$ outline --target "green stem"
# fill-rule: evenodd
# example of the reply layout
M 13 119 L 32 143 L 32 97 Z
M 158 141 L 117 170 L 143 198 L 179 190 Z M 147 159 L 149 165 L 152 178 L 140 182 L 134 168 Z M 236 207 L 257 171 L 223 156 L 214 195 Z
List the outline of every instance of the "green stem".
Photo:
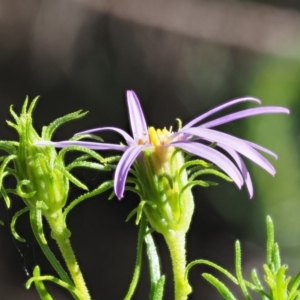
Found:
M 70 233 L 65 224 L 62 212 L 59 212 L 54 215 L 46 216 L 46 217 L 51 229 L 51 235 L 56 241 L 64 259 L 68 268 L 68 269 L 76 287 L 82 295 L 82 300 L 89 300 L 91 299 L 82 274 L 79 267 L 69 239 Z
M 191 292 L 191 288 L 185 280 L 186 260 L 185 237 L 185 232 L 178 231 L 178 232 L 173 231 L 163 235 L 168 246 L 171 256 L 173 270 L 174 280 L 175 296 L 175 300 L 187 300 L 187 295 Z
M 71 285 L 73 285 L 73 283 L 71 279 L 68 275 L 64 270 L 60 263 L 53 254 L 48 246 L 48 244 L 44 244 L 40 236 L 38 227 L 36 221 L 37 216 L 35 210 L 30 210 L 30 220 L 33 232 L 35 236 L 35 237 L 39 244 L 43 252 L 60 277 L 60 279 L 66 282 Z

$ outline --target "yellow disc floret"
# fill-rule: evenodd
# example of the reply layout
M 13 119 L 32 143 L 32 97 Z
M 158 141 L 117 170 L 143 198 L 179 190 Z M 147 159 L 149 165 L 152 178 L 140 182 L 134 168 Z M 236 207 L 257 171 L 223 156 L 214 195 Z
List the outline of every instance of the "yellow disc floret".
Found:
M 158 147 L 168 144 L 169 140 L 169 137 L 172 133 L 165 128 L 161 130 L 162 129 L 157 129 L 156 131 L 154 127 L 150 127 L 148 130 L 150 142 L 153 146 Z

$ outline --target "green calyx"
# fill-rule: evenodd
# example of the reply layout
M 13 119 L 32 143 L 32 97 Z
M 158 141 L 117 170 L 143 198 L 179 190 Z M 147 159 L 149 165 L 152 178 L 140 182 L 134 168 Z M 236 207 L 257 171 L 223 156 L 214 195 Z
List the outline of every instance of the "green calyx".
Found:
M 232 181 L 229 177 L 225 175 L 212 165 L 202 160 L 198 159 L 193 160 L 191 156 L 186 154 L 182 151 L 173 147 L 169 147 L 162 151 L 156 151 L 152 149 L 145 149 L 134 165 L 134 170 L 130 171 L 135 178 L 130 177 L 127 182 L 135 184 L 135 188 L 127 187 L 127 189 L 138 193 L 141 199 L 139 206 L 128 216 L 130 217 L 137 212 L 136 224 L 140 220 L 142 212 L 146 213 L 147 218 L 153 229 L 165 235 L 175 232 L 187 232 L 189 228 L 194 208 L 194 199 L 191 190 L 195 185 L 206 187 L 218 184 L 210 181 L 197 179 L 199 176 L 210 175 L 220 177 L 228 181 Z
M 140 158 L 135 162 L 135 175 L 137 179 L 137 188 L 142 200 L 137 210 L 139 219 L 139 211 L 144 211 L 151 226 L 159 233 L 166 234 L 172 231 L 181 231 L 186 232 L 189 227 L 194 208 L 194 201 L 190 188 L 183 190 L 184 187 L 188 182 L 187 172 L 180 172 L 180 168 L 184 163 L 183 153 L 173 149 L 169 149 L 172 151 L 168 164 L 161 164 L 159 155 L 150 149 L 143 152 Z

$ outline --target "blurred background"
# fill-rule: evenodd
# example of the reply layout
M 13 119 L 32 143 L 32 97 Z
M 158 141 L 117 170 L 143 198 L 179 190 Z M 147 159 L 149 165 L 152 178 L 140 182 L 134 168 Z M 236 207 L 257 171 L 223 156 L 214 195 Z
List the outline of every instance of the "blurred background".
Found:
M 148 123 L 157 127 L 177 127 L 176 117 L 185 123 L 204 112 L 228 100 L 248 95 L 260 98 L 264 105 L 279 105 L 291 108 L 291 116 L 279 115 L 259 116 L 221 126 L 219 129 L 262 145 L 276 152 L 280 158 L 276 161 L 270 158 L 277 170 L 275 178 L 247 161 L 254 182 L 255 194 L 251 201 L 244 187 L 240 192 L 234 184 L 220 181 L 219 186 L 208 189 L 194 188 L 196 208 L 192 224 L 187 239 L 188 261 L 200 258 L 212 260 L 234 272 L 234 242 L 238 239 L 242 242 L 244 274 L 249 279 L 250 270 L 255 267 L 262 276 L 261 265 L 264 261 L 266 234 L 265 223 L 266 215 L 270 215 L 275 222 L 276 238 L 281 248 L 283 262 L 288 263 L 290 274 L 295 275 L 300 268 L 300 226 L 299 171 L 300 61 L 300 2 L 295 0 L 257 0 L 253 1 L 213 0 L 109 0 L 18 0 L 10 1 L 0 0 L 0 100 L 1 140 L 17 139 L 15 132 L 4 121 L 11 118 L 8 111 L 12 103 L 18 113 L 27 94 L 30 98 L 41 96 L 34 114 L 35 125 L 38 130 L 60 116 L 79 109 L 88 110 L 89 114 L 83 119 L 63 126 L 56 133 L 55 140 L 69 139 L 76 131 L 108 125 L 129 129 L 125 95 L 126 89 L 133 89 L 140 98 Z M 131 280 L 136 254 L 137 228 L 132 221 L 125 223 L 126 216 L 137 206 L 138 199 L 128 192 L 123 200 L 107 200 L 109 194 L 98 196 L 83 203 L 69 215 L 68 224 L 73 233 L 71 239 L 93 299 L 123 299 Z M 54 274 L 34 241 L 27 217 L 23 216 L 17 225 L 17 231 L 28 241 L 24 243 L 14 242 L 8 226 L 15 211 L 23 207 L 22 201 L 16 198 L 8 212 L 2 202 L 0 216 L 6 225 L 0 228 L 0 281 L 1 299 L 39 299 L 33 287 L 28 291 L 23 286 L 35 265 L 40 265 L 44 274 Z M 194 290 L 189 299 L 221 299 L 217 291 L 200 277 L 201 273 L 211 271 L 222 279 L 221 275 L 204 266 L 197 266 L 190 271 L 190 280 Z M 155 235 L 163 261 L 163 271 L 167 276 L 165 299 L 173 299 L 172 277 L 168 252 L 161 236 Z M 82 171 L 75 173 L 87 184 L 95 188 L 102 180 L 112 178 L 111 174 Z M 142 279 L 133 299 L 147 299 L 149 290 L 146 259 L 144 259 Z M 49 283 L 55 299 L 72 299 L 65 291 Z M 119 136 L 101 135 L 108 140 L 118 142 Z M 72 187 L 70 200 L 78 195 L 78 189 Z

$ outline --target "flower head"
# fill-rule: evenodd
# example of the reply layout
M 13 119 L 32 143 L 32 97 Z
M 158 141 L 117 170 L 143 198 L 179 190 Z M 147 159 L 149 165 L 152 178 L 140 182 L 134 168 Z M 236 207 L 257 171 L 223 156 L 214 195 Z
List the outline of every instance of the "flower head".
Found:
M 259 152 L 264 152 L 276 158 L 276 154 L 261 146 L 234 136 L 212 129 L 217 126 L 239 119 L 261 114 L 285 113 L 288 114 L 289 110 L 283 107 L 271 106 L 259 107 L 251 108 L 232 113 L 208 122 L 203 122 L 204 119 L 222 110 L 239 103 L 248 101 L 260 104 L 260 100 L 250 97 L 241 98 L 230 101 L 211 110 L 197 117 L 175 132 L 166 129 L 156 130 L 152 127 L 147 127 L 146 121 L 138 99 L 136 95 L 133 91 L 127 91 L 127 101 L 132 132 L 132 136 L 121 129 L 113 127 L 105 127 L 97 128 L 85 131 L 77 134 L 85 134 L 94 132 L 109 131 L 113 131 L 121 134 L 128 145 L 81 141 L 66 141 L 50 143 L 56 147 L 66 147 L 70 145 L 78 145 L 97 150 L 119 150 L 124 152 L 116 168 L 114 177 L 115 181 L 114 187 L 115 193 L 120 200 L 123 196 L 126 181 L 130 168 L 143 151 L 154 151 L 158 162 L 161 166 L 168 167 L 168 161 L 174 150 L 179 149 L 204 159 L 211 162 L 217 166 L 233 180 L 240 189 L 245 182 L 251 199 L 253 195 L 253 188 L 251 178 L 246 166 L 242 159 L 241 155 L 245 156 L 272 175 L 276 174 L 273 165 Z M 214 143 L 218 147 L 211 147 L 207 142 Z M 39 142 L 40 145 L 44 144 L 49 145 L 49 142 Z M 230 159 L 222 153 L 224 151 L 228 153 Z M 220 152 L 218 148 L 224 150 Z

